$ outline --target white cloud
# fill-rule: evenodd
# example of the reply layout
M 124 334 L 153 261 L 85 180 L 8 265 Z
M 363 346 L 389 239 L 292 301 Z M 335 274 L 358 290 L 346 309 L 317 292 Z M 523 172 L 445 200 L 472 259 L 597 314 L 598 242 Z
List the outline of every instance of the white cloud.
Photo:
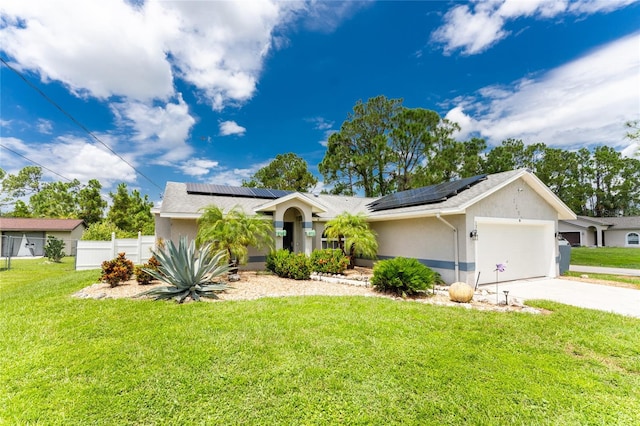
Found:
M 636 157 L 640 158 L 640 143 L 636 142 L 632 142 L 630 145 L 622 150 L 621 153 L 623 157 Z
M 189 109 L 179 93 L 176 103 L 167 103 L 163 106 L 134 101 L 127 101 L 119 103 L 113 103 L 111 107 L 121 126 L 133 129 L 132 139 L 135 143 L 134 151 L 139 155 L 153 155 L 154 161 L 160 164 L 183 160 L 192 154 L 193 149 L 187 142 L 190 132 L 196 121 L 189 113 Z
M 326 119 L 318 116 L 319 117 L 314 117 L 305 119 L 305 121 L 309 122 L 314 124 L 314 129 L 323 131 L 323 139 L 319 141 L 319 144 L 325 147 L 328 145 L 328 139 L 332 134 L 337 132 L 338 130 L 333 129 L 335 122 Z
M 45 134 L 52 134 L 53 128 L 53 122 L 49 120 L 42 119 L 38 119 L 36 125 L 38 132 Z
M 334 124 L 334 121 L 331 121 L 326 119 L 322 117 L 312 117 L 304 120 L 306 121 L 314 124 L 314 129 L 321 130 L 328 130 L 332 128 Z
M 217 168 L 219 164 L 218 162 L 202 158 L 193 158 L 180 164 L 178 167 L 182 172 L 183 174 L 191 176 L 202 176 L 206 175 L 210 173 L 211 169 Z
M 563 0 L 492 0 L 473 2 L 469 4 L 453 6 L 444 16 L 444 24 L 431 34 L 432 41 L 442 45 L 444 53 L 448 54 L 460 50 L 462 54 L 471 55 L 481 53 L 509 35 L 509 31 L 505 29 L 507 23 L 523 17 L 532 17 L 538 19 L 548 19 L 564 14 L 579 16 L 597 13 L 607 13 L 627 6 L 639 0 L 579 0 L 575 1 Z
M 234 121 L 224 121 L 219 124 L 219 129 L 221 137 L 222 136 L 237 135 L 241 136 L 245 134 L 246 128 L 239 125 Z
M 477 97 L 459 100 L 457 105 L 446 116 L 462 125 L 461 135 L 468 135 L 475 132 L 488 139 L 490 143 L 496 144 L 507 138 L 522 138 L 526 143 L 543 142 L 548 145 L 569 147 L 605 144 L 622 149 L 631 143 L 625 138 L 624 122 L 636 119 L 639 110 L 640 76 L 640 54 L 636 48 L 640 43 L 640 32 L 610 43 L 578 59 L 553 70 L 535 79 L 523 79 L 514 83 L 509 87 L 490 87 L 479 90 Z
M 491 14 L 483 11 L 479 12 L 474 12 L 466 5 L 461 5 L 455 7 L 446 13 L 445 18 L 446 24 L 434 31 L 431 38 L 436 42 L 444 44 L 444 53 L 448 54 L 455 50 L 462 49 L 464 54 L 474 54 L 479 53 L 487 49 L 498 41 L 507 36 L 509 32 L 503 31 L 504 19 L 496 14 Z
M 49 2 L 29 2 L 10 0 L 4 2 L 1 11 L 6 24 L 0 30 L 0 37 L 4 50 L 15 59 L 19 68 L 33 70 L 39 73 L 43 81 L 52 80 L 61 81 L 77 94 L 86 94 L 100 98 L 107 98 L 113 95 L 120 95 L 140 100 L 167 97 L 173 93 L 171 67 L 166 57 L 163 29 L 170 34 L 178 23 L 174 17 L 149 2 L 142 11 L 120 1 L 95 2 L 80 2 L 72 0 Z
M 335 30 L 340 23 L 354 15 L 359 10 L 371 4 L 372 0 L 360 1 L 343 1 L 337 2 L 335 1 L 329 2 L 318 0 L 313 0 L 308 2 L 308 6 L 305 11 L 304 24 L 306 28 L 314 31 L 331 32 Z
M 295 2 L 281 2 L 273 0 L 254 0 L 250 2 L 214 1 L 143 2 L 135 3 L 122 0 L 101 2 L 69 0 L 37 2 L 18 0 L 5 0 L 0 7 L 3 24 L 0 28 L 0 39 L 4 51 L 14 60 L 16 67 L 37 72 L 43 81 L 56 80 L 66 84 L 73 93 L 105 99 L 116 95 L 136 101 L 147 102 L 154 99 L 166 100 L 174 96 L 174 80 L 178 77 L 193 85 L 215 110 L 245 102 L 254 95 L 266 56 L 274 46 L 287 44 L 281 32 L 287 25 L 302 20 L 310 29 L 323 30 L 336 27 L 340 21 L 352 15 L 363 3 L 348 2 L 327 4 L 315 1 Z
M 224 170 L 212 175 L 208 182 L 215 184 L 233 186 L 241 186 L 244 179 L 245 180 L 249 180 L 255 173 L 259 168 L 255 167 L 248 168 L 239 168 Z
M 448 111 L 444 118 L 448 120 L 456 123 L 460 125 L 460 130 L 453 133 L 458 140 L 467 140 L 470 136 L 470 135 L 478 130 L 475 121 L 468 115 L 464 111 L 464 107 L 459 105 Z
M 134 170 L 115 155 L 99 145 L 89 143 L 86 139 L 69 136 L 57 137 L 52 143 L 41 143 L 30 145 L 17 138 L 0 138 L 0 143 L 41 165 L 59 174 L 57 175 L 43 168 L 43 175 L 48 179 L 56 181 L 63 181 L 60 175 L 68 179 L 77 179 L 84 183 L 91 179 L 97 179 L 107 188 L 115 182 L 135 182 L 136 174 Z M 11 162 L 14 172 L 27 165 L 23 160 Z M 134 159 L 127 158 L 128 162 L 136 166 Z M 102 140 L 108 139 L 101 135 Z M 106 140 L 111 143 L 115 142 Z

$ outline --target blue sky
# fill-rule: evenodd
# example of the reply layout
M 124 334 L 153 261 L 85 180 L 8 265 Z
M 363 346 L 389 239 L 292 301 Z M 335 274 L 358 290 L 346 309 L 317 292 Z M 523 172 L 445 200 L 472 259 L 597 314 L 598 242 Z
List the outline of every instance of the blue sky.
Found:
M 606 144 L 630 156 L 638 147 L 625 137 L 624 122 L 640 119 L 640 2 L 635 0 L 494 0 L 479 2 L 417 1 L 407 2 L 270 1 L 220 2 L 80 1 L 32 2 L 6 0 L 0 6 L 0 45 L 2 58 L 95 135 L 94 139 L 5 66 L 1 68 L 0 126 L 0 166 L 11 174 L 34 161 L 57 174 L 45 170 L 46 180 L 99 179 L 107 192 L 121 181 L 159 201 L 166 181 L 239 184 L 280 153 L 293 152 L 306 159 L 315 174 L 331 132 L 338 130 L 356 102 L 379 95 L 404 99 L 404 106 L 431 109 L 461 125 L 460 140 L 479 135 L 494 145 L 509 137 L 569 149 Z

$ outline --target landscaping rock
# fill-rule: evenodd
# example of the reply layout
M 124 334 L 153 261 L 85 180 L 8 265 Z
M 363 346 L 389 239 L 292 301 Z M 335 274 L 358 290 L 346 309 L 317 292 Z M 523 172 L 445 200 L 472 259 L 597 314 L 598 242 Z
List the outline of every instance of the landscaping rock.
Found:
M 456 282 L 450 285 L 448 291 L 451 300 L 455 302 L 466 303 L 470 302 L 474 295 L 474 291 L 472 287 L 465 283 L 461 282 Z

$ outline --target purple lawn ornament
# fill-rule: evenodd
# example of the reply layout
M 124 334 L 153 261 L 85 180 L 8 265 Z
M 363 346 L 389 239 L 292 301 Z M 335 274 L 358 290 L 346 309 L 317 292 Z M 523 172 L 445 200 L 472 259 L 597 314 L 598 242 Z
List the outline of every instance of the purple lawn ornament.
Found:
M 504 272 L 506 269 L 506 265 L 501 263 L 497 264 L 496 265 L 496 271 L 499 272 Z

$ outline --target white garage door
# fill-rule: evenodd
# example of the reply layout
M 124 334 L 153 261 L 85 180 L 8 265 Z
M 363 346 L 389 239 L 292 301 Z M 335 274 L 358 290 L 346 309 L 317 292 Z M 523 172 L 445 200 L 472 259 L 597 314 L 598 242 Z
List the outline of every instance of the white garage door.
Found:
M 480 273 L 479 280 L 481 284 L 492 283 L 496 282 L 496 274 L 499 281 L 509 281 L 519 279 L 549 276 L 555 276 L 555 250 L 554 225 L 552 221 L 524 221 L 486 218 L 481 221 L 478 217 L 477 228 L 478 238 L 476 242 L 476 273 Z M 496 264 L 505 264 L 504 272 L 496 272 Z

